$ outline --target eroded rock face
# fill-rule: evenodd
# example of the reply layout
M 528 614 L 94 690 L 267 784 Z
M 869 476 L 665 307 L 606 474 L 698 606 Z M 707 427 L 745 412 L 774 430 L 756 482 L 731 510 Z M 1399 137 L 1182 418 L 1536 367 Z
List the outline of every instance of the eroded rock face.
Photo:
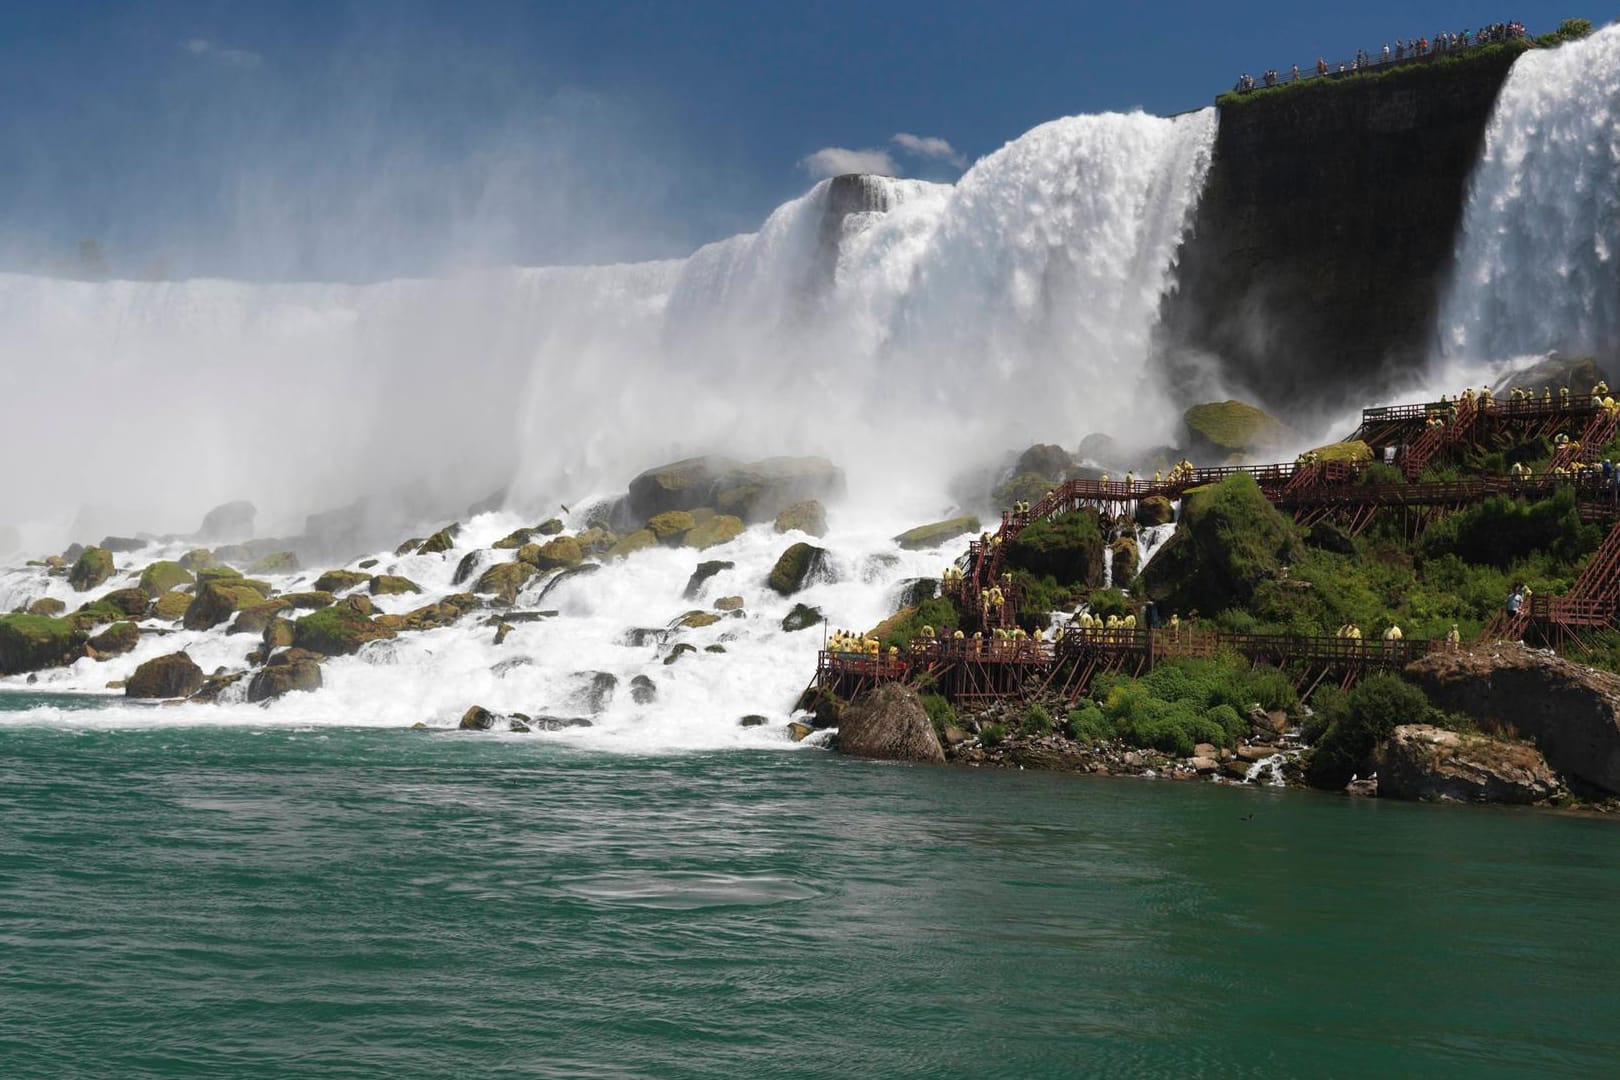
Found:
M 0 675 L 9 675 L 69 664 L 83 655 L 86 638 L 85 631 L 68 620 L 39 615 L 13 615 L 0 616 Z
M 945 757 L 932 725 L 916 693 L 897 682 L 882 685 L 844 710 L 839 723 L 838 752 L 851 756 L 883 760 L 943 764 Z
M 1620 793 L 1620 677 L 1580 666 L 1556 656 L 1504 642 L 1451 653 L 1433 653 L 1409 665 L 1405 674 L 1418 683 L 1437 707 L 1469 715 L 1483 731 L 1531 738 L 1552 768 L 1609 792 Z
M 1532 745 L 1481 735 L 1467 735 L 1428 725 L 1400 725 L 1377 751 L 1378 796 L 1385 798 L 1526 804 L 1545 801 L 1562 790 L 1558 778 L 1543 756 Z
M 141 664 L 126 683 L 125 695 L 132 698 L 175 698 L 186 697 L 197 691 L 204 683 L 204 672 L 184 651 L 153 659 Z

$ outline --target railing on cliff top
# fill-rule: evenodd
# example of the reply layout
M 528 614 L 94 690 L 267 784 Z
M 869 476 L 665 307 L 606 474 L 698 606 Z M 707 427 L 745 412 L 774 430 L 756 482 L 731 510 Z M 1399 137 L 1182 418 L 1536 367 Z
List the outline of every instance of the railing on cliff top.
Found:
M 1520 41 L 1533 41 L 1535 36 L 1526 29 L 1517 33 L 1485 40 L 1471 40 L 1469 44 L 1446 48 L 1431 45 L 1426 52 L 1418 53 L 1410 45 L 1403 56 L 1371 54 L 1359 62 L 1354 59 L 1325 62 L 1325 70 L 1319 72 L 1313 63 L 1308 70 L 1301 69 L 1296 76 L 1291 69 L 1277 69 L 1278 77 L 1275 83 L 1267 84 L 1262 75 L 1251 88 L 1235 86 L 1227 93 L 1242 96 L 1259 91 L 1280 88 L 1323 79 L 1329 80 L 1348 79 L 1371 72 L 1432 62 L 1446 57 L 1470 55 L 1482 49 Z

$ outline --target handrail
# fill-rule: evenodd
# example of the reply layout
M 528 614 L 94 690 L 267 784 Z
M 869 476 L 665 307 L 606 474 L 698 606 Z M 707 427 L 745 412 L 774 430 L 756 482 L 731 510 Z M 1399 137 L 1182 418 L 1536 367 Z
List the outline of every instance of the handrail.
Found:
M 1273 84 L 1266 84 L 1263 80 L 1248 88 L 1235 87 L 1230 92 L 1240 96 L 1262 90 L 1278 88 L 1318 79 L 1347 79 L 1364 73 L 1375 68 L 1391 68 L 1432 61 L 1443 56 L 1466 54 L 1476 50 L 1516 40 L 1534 40 L 1526 28 L 1516 33 L 1512 32 L 1471 40 L 1469 44 L 1452 47 L 1430 45 L 1426 52 L 1416 52 L 1412 46 L 1402 55 L 1369 54 L 1364 61 L 1358 59 L 1325 61 L 1325 71 L 1318 71 L 1313 64 L 1309 70 L 1300 70 L 1297 76 L 1289 72 L 1279 71 L 1279 79 Z

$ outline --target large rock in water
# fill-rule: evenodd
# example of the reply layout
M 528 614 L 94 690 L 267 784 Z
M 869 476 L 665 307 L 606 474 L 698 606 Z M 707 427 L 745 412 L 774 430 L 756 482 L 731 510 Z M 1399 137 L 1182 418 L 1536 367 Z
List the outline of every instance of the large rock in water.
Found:
M 1218 484 L 1191 489 L 1185 495 L 1176 532 L 1142 572 L 1147 596 L 1168 611 L 1218 612 L 1248 604 L 1260 583 L 1274 574 L 1279 567 L 1296 561 L 1303 548 L 1292 522 L 1272 506 L 1249 473 L 1236 473 Z
M 70 620 L 30 614 L 0 615 L 0 675 L 12 675 L 68 664 L 84 655 L 86 632 Z
M 204 683 L 204 673 L 184 651 L 152 659 L 140 665 L 126 683 L 125 695 L 132 698 L 171 698 L 186 697 L 197 691 Z
M 364 597 L 356 596 L 340 602 L 331 607 L 303 616 L 294 623 L 294 647 L 329 656 L 352 655 L 369 641 L 396 637 L 396 633 L 369 618 L 370 604 Z
M 1245 403 L 1230 400 L 1222 402 L 1195 405 L 1186 410 L 1183 418 L 1188 436 L 1188 445 L 1194 455 L 1222 460 L 1235 455 L 1244 457 L 1275 452 L 1298 439 L 1297 435 L 1285 425 L 1260 409 Z
M 899 683 L 885 683 L 845 709 L 840 720 L 837 748 L 840 753 L 851 756 L 883 760 L 943 764 L 945 757 L 932 724 L 914 690 Z
M 206 581 L 200 586 L 184 614 L 184 627 L 189 630 L 207 630 L 224 622 L 240 610 L 265 603 L 266 598 L 261 591 L 249 584 L 224 578 Z
M 83 550 L 69 574 L 69 583 L 75 591 L 88 591 L 104 583 L 114 571 L 114 565 L 112 553 L 104 548 L 93 547 Z
M 781 596 L 789 596 L 803 589 L 813 576 L 823 566 L 827 553 L 824 549 L 801 542 L 790 546 L 780 557 L 768 576 L 768 585 Z
M 1401 799 L 1527 804 L 1545 801 L 1562 790 L 1557 777 L 1541 754 L 1530 745 L 1479 735 L 1466 735 L 1430 725 L 1402 725 L 1376 750 L 1378 796 Z
M 248 687 L 248 702 L 259 702 L 277 698 L 288 692 L 297 691 L 313 692 L 322 686 L 320 663 L 324 658 L 318 654 L 294 648 L 273 656 L 262 670 L 255 674 Z
M 1406 670 L 1438 707 L 1470 716 L 1484 732 L 1510 732 L 1533 740 L 1550 765 L 1560 772 L 1612 793 L 1620 793 L 1620 676 L 1583 667 L 1553 655 L 1504 642 L 1457 652 L 1433 653 L 1412 663 Z
M 744 465 L 728 458 L 710 456 L 683 460 L 646 471 L 634 479 L 629 486 L 628 511 L 637 521 L 646 521 L 659 514 L 672 511 L 692 511 L 706 506 L 740 518 L 746 523 L 769 521 L 791 504 L 806 499 L 825 499 L 843 494 L 844 472 L 825 458 L 772 458 Z
M 938 547 L 961 536 L 979 532 L 982 524 L 977 517 L 968 515 L 916 527 L 900 534 L 893 539 L 904 550 L 926 550 Z

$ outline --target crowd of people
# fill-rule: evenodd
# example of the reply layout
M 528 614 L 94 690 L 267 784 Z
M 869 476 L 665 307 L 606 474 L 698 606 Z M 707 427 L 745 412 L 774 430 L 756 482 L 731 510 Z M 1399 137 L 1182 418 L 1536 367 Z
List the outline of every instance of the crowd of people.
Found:
M 1469 27 L 1458 32 L 1442 31 L 1431 37 L 1397 38 L 1392 46 L 1386 42 L 1377 54 L 1358 48 L 1353 59 L 1332 64 L 1319 56 L 1315 68 L 1317 77 L 1355 73 L 1380 65 L 1430 56 L 1480 45 L 1488 45 L 1525 38 L 1527 33 L 1523 22 L 1511 21 L 1491 24 L 1475 32 Z M 1267 69 L 1259 80 L 1247 73 L 1240 75 L 1235 86 L 1237 92 L 1246 92 L 1262 87 L 1274 87 L 1287 82 L 1297 82 L 1302 78 L 1299 65 L 1294 63 L 1286 77 L 1276 69 Z

